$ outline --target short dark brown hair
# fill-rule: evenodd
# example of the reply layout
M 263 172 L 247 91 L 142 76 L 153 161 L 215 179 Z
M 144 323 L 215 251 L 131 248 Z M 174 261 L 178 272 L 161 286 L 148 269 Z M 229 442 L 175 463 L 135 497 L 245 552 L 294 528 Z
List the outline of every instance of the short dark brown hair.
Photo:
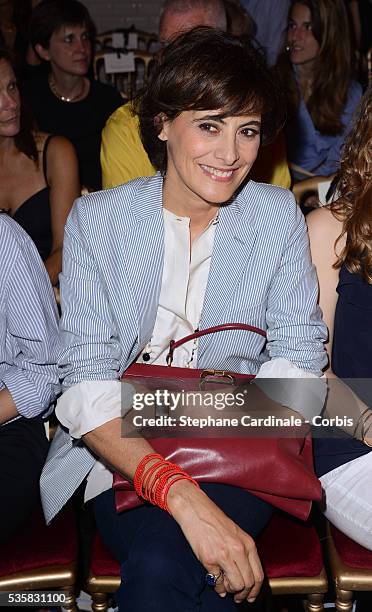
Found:
M 93 42 L 96 34 L 96 29 L 88 10 L 82 3 L 77 0 L 44 0 L 34 8 L 31 19 L 30 28 L 30 40 L 34 49 L 38 43 L 44 48 L 48 50 L 51 36 L 65 26 L 85 26 Z
M 163 114 L 171 121 L 184 111 L 197 110 L 221 110 L 221 117 L 258 113 L 262 115 L 262 140 L 264 144 L 273 139 L 284 123 L 285 115 L 283 96 L 274 75 L 267 67 L 262 54 L 250 43 L 245 43 L 233 36 L 212 28 L 198 27 L 179 36 L 162 51 L 152 72 L 145 92 L 136 100 L 135 107 L 139 115 L 141 136 L 144 147 L 153 165 L 162 172 L 166 171 L 167 159 L 166 144 L 157 137 L 163 126 L 156 119 Z

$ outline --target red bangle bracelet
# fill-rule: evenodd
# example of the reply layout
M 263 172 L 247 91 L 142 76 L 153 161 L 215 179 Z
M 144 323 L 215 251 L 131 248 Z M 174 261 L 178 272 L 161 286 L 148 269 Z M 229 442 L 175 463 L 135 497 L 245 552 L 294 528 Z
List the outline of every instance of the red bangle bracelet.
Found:
M 164 464 L 164 460 L 159 460 L 149 467 L 146 466 L 142 476 L 141 483 L 141 487 L 142 495 L 147 501 L 149 497 L 149 493 L 151 490 L 153 482 L 151 482 L 152 477 L 157 469 L 161 468 Z
M 148 499 L 152 504 L 156 505 L 156 500 L 155 495 L 157 487 L 158 484 L 160 479 L 166 475 L 168 475 L 174 471 L 173 464 L 172 464 L 168 462 L 164 466 L 159 469 L 152 483 L 152 485 L 148 495 Z
M 164 490 L 168 482 L 173 476 L 180 475 L 188 476 L 182 469 L 176 466 L 170 472 L 166 474 L 158 480 L 155 486 L 155 504 L 160 507 L 164 507 Z
M 172 462 L 166 461 L 159 453 L 150 453 L 142 458 L 136 469 L 133 481 L 134 487 L 137 495 L 171 514 L 167 502 L 167 498 L 169 490 L 174 483 L 182 479 L 191 481 L 196 486 L 200 485 L 180 467 Z M 148 466 L 150 461 L 155 461 L 152 465 Z
M 139 497 L 142 497 L 142 493 L 141 489 L 143 473 L 146 467 L 148 462 L 154 459 L 160 459 L 164 461 L 164 458 L 160 454 L 156 453 L 151 453 L 142 458 L 136 469 L 133 481 L 133 484 L 136 492 Z
M 134 487 L 138 495 L 141 496 L 142 494 L 141 489 L 142 477 L 148 463 L 149 462 L 155 459 L 160 459 L 160 455 L 158 458 L 156 453 L 150 454 L 144 457 L 138 465 L 135 473 L 133 481 Z
M 174 471 L 174 465 L 170 462 L 165 461 L 159 454 L 159 460 L 149 467 L 145 464 L 138 476 L 138 480 L 136 481 L 137 489 L 137 494 L 144 499 L 153 503 L 155 503 L 154 495 L 154 491 L 157 481 L 160 477 L 162 475 L 169 472 Z M 154 454 L 149 460 L 155 460 Z M 154 478 L 151 477 L 155 474 Z M 178 466 L 175 466 L 178 470 Z

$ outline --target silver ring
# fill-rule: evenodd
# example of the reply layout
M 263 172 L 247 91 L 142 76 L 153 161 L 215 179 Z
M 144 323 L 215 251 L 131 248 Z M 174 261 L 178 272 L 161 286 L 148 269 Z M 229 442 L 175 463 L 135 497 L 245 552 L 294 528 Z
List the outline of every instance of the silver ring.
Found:
M 217 574 L 210 573 L 208 572 L 205 577 L 205 580 L 209 587 L 210 586 L 215 587 L 217 583 L 217 580 L 223 575 L 223 571 L 221 569 L 220 572 Z

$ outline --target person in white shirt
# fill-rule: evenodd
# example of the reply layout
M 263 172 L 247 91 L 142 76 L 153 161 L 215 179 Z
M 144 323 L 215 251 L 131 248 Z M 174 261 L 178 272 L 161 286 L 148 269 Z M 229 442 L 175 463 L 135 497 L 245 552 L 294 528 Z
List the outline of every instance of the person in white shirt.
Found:
M 39 502 L 39 477 L 48 451 L 48 447 L 42 415 L 46 413 L 60 391 L 57 366 L 57 358 L 59 350 L 58 319 L 57 307 L 48 275 L 32 240 L 16 222 L 0 209 L 0 424 L 0 483 L 1 493 L 0 516 L 0 545 L 10 540 L 29 517 Z M 0 141 L 10 123 L 9 118 L 14 109 L 0 112 Z M 0 98 L 7 96 L 7 91 L 0 91 Z
M 167 495 L 160 485 L 164 460 L 152 457 L 152 446 L 143 438 L 121 438 L 121 387 L 125 401 L 130 385 L 118 381 L 133 360 L 163 365 L 170 338 L 179 339 L 193 330 L 236 321 L 266 329 L 268 339 L 239 331 L 207 336 L 177 352 L 175 366 L 209 368 L 261 375 L 284 363 L 306 376 L 319 377 L 327 359 L 323 347 L 325 330 L 316 301 L 317 281 L 309 254 L 305 222 L 289 191 L 247 180 L 261 143 L 273 137 L 282 124 L 281 95 L 259 51 L 229 35 L 210 28 L 197 28 L 178 37 L 163 50 L 138 107 L 143 144 L 158 174 L 78 199 L 67 223 L 64 246 L 64 269 L 60 279 L 62 308 L 60 372 L 65 390 L 56 412 L 65 429 L 56 433 L 41 481 L 46 520 L 50 521 L 88 473 L 86 499 L 93 497 L 98 526 L 107 545 L 121 562 L 123 583 L 117 594 L 119 607 L 133 612 L 201 610 L 207 612 L 236 610 L 239 602 L 256 600 L 264 576 L 253 540 L 271 517 L 273 507 L 240 488 L 209 483 L 198 489 L 183 471 L 181 480 L 170 480 Z M 115 509 L 110 467 L 133 481 L 141 497 L 144 474 L 152 470 L 150 491 L 165 494 L 156 505 L 148 505 L 117 515 Z M 205 586 L 206 571 L 213 581 L 214 589 Z

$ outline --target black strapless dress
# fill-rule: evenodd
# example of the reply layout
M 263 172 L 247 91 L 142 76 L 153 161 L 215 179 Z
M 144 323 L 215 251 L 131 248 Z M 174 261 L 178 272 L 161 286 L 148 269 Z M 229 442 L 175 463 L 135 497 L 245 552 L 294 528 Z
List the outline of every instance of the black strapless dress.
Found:
M 47 259 L 51 253 L 53 241 L 51 222 L 51 214 L 49 197 L 50 191 L 47 180 L 47 151 L 52 135 L 48 135 L 44 145 L 42 162 L 44 175 L 47 186 L 34 194 L 19 206 L 12 217 L 28 234 L 34 242 L 43 261 Z
M 372 407 L 372 287 L 359 275 L 350 273 L 345 266 L 341 267 L 337 289 L 338 299 L 335 315 L 332 360 L 332 369 L 338 377 L 345 379 L 347 383 L 368 406 Z M 323 434 L 321 438 L 314 437 L 313 441 L 316 471 L 319 477 L 339 466 L 370 452 L 372 448 L 338 430 L 328 428 Z
M 26 200 L 16 211 L 13 218 L 28 234 L 34 242 L 43 261 L 47 259 L 50 254 L 52 246 L 51 216 L 49 198 L 49 187 L 45 187 Z

